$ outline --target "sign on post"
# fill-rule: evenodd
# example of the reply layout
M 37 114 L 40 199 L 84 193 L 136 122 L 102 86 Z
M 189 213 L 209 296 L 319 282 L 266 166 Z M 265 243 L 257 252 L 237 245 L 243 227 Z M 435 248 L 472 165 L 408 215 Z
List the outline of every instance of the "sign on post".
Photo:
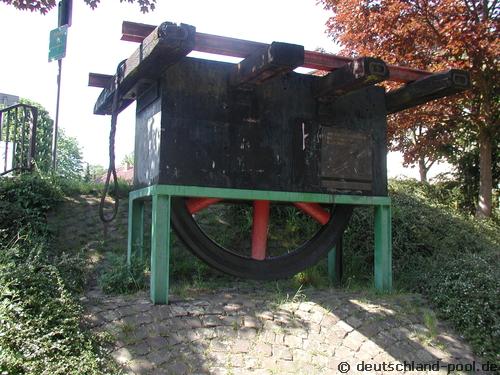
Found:
M 50 32 L 49 53 L 48 58 L 49 62 L 56 60 L 60 60 L 66 56 L 67 33 L 68 29 L 68 25 L 64 25 L 55 29 Z

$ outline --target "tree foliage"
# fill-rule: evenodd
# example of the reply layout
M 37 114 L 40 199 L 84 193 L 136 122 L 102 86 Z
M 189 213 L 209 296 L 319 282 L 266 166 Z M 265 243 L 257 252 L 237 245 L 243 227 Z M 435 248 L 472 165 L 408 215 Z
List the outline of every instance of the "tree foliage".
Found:
M 31 1 L 23 0 L 0 0 L 2 2 L 13 6 L 18 9 L 23 10 L 27 10 L 39 12 L 42 14 L 45 14 L 57 5 L 57 0 L 29 0 Z M 120 0 L 120 3 L 126 2 L 131 3 L 137 3 L 139 6 L 141 11 L 145 13 L 154 10 L 155 6 L 156 0 Z M 101 0 L 82 0 L 94 10 L 99 4 Z
M 76 138 L 68 136 L 61 131 L 59 135 L 57 154 L 57 174 L 65 178 L 75 179 L 79 179 L 83 177 L 83 160 L 80 147 Z
M 407 165 L 423 161 L 428 164 L 442 157 L 449 157 L 450 144 L 455 141 L 454 135 L 457 130 L 465 128 L 480 149 L 480 210 L 483 216 L 491 214 L 492 171 L 491 160 L 493 142 L 500 134 L 498 119 L 499 107 L 499 59 L 500 53 L 499 22 L 500 8 L 496 0 L 319 0 L 323 5 L 334 13 L 327 23 L 328 32 L 343 46 L 343 53 L 348 55 L 377 56 L 391 64 L 408 65 L 416 68 L 440 71 L 451 67 L 465 69 L 471 72 L 473 89 L 462 95 L 429 103 L 422 107 L 405 111 L 390 117 L 389 132 L 392 142 L 392 148 L 403 152 Z

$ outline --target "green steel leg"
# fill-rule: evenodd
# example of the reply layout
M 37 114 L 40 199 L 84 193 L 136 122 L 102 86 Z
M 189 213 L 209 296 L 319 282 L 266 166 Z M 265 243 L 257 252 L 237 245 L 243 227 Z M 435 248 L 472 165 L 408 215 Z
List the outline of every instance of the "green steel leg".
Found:
M 152 216 L 151 249 L 151 266 L 150 295 L 151 299 L 154 304 L 167 304 L 169 292 L 169 267 L 170 245 L 170 195 L 160 195 L 154 194 L 152 201 Z
M 391 222 L 391 209 L 389 197 L 381 197 L 282 192 L 211 188 L 194 186 L 153 185 L 130 193 L 129 216 L 128 263 L 135 252 L 142 256 L 143 238 L 144 204 L 139 198 L 153 197 L 151 252 L 151 299 L 154 304 L 168 303 L 170 234 L 170 196 L 217 197 L 227 198 L 314 202 L 361 205 L 375 205 L 375 255 L 374 276 L 376 289 L 382 291 L 390 291 L 392 287 L 392 245 Z M 330 280 L 336 284 L 342 280 L 342 243 L 340 242 L 331 250 L 328 256 L 328 269 Z
M 328 253 L 328 271 L 329 279 L 331 284 L 336 286 L 340 286 L 342 281 L 343 273 L 343 262 L 342 258 L 343 254 L 342 244 L 343 242 L 341 237 L 338 242 L 336 246 Z
M 141 259 L 143 258 L 144 234 L 144 201 L 137 199 L 130 199 L 129 202 L 128 240 L 127 255 L 127 263 L 130 267 L 132 256 L 137 256 Z
M 375 288 L 380 291 L 389 292 L 392 288 L 392 243 L 391 220 L 391 205 L 379 205 L 375 207 L 375 253 L 374 268 Z

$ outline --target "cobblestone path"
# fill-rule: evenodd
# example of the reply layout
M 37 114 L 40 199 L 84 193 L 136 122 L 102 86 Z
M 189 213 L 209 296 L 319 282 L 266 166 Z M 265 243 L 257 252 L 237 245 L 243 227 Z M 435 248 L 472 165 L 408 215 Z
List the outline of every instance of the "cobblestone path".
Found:
M 113 358 L 122 365 L 126 373 L 139 374 L 339 374 L 339 366 L 350 366 L 350 373 L 361 373 L 362 365 L 407 363 L 415 366 L 440 362 L 442 373 L 448 373 L 447 365 L 456 366 L 470 364 L 474 359 L 471 350 L 437 321 L 435 327 L 427 322 L 433 312 L 423 307 L 419 296 L 406 295 L 395 297 L 368 297 L 358 293 L 348 293 L 337 290 L 306 291 L 307 296 L 282 300 L 274 294 L 245 287 L 215 291 L 192 299 L 175 300 L 169 305 L 153 306 L 145 293 L 127 297 L 108 297 L 96 290 L 89 292 L 85 300 L 87 307 L 86 319 L 94 329 L 109 332 L 114 338 Z M 386 367 L 386 371 L 365 371 L 362 373 L 403 373 Z M 420 374 L 427 372 L 413 371 Z

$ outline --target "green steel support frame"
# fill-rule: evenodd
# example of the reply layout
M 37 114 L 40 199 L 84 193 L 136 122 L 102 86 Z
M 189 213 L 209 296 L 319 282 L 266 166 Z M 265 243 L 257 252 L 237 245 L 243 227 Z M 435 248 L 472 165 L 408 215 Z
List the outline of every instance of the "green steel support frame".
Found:
M 151 252 L 151 272 L 150 291 L 151 299 L 154 304 L 167 304 L 169 297 L 170 222 L 170 200 L 172 196 L 206 197 L 249 200 L 259 200 L 324 203 L 358 205 L 370 205 L 375 207 L 375 246 L 374 277 L 375 289 L 386 292 L 392 289 L 392 264 L 391 201 L 389 197 L 371 196 L 337 195 L 310 193 L 286 192 L 232 189 L 192 186 L 155 185 L 133 191 L 129 194 L 129 212 L 127 261 L 129 265 L 133 256 L 143 257 L 144 198 L 152 197 Z M 328 259 L 328 268 L 331 281 L 340 282 L 341 258 L 341 250 L 338 246 L 330 252 Z

